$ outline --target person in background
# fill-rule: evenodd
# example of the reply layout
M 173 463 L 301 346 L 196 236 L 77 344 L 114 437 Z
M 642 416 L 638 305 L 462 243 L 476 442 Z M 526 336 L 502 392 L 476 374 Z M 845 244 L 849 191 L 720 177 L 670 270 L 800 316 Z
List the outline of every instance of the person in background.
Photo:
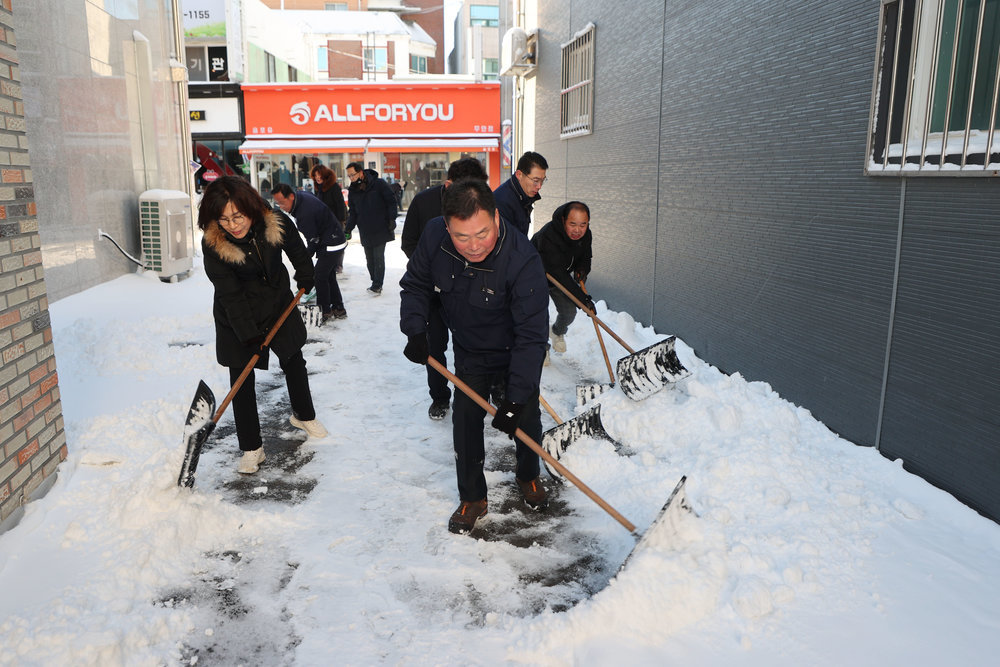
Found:
M 387 183 L 379 177 L 375 170 L 364 169 L 359 161 L 348 164 L 346 170 L 351 183 L 349 190 L 349 210 L 346 231 L 349 235 L 354 229 L 358 228 L 365 253 L 368 270 L 372 283 L 367 292 L 375 297 L 381 294 L 385 275 L 385 245 L 394 239 L 397 212 L 396 199 Z
M 557 208 L 553 213 L 551 221 L 547 223 L 531 238 L 531 242 L 539 252 L 546 272 L 554 278 L 590 310 L 594 311 L 593 299 L 583 290 L 580 283 L 585 282 L 591 270 L 592 250 L 592 234 L 589 227 L 590 219 L 589 208 L 583 202 L 571 201 Z M 549 284 L 549 294 L 556 308 L 557 316 L 551 328 L 550 334 L 552 349 L 559 353 L 566 352 L 564 335 L 576 315 L 577 307 L 557 286 Z
M 251 185 L 239 177 L 222 177 L 206 187 L 198 211 L 198 226 L 204 232 L 202 243 L 205 273 L 214 286 L 213 314 L 216 332 L 216 353 L 218 364 L 229 368 L 230 380 L 233 385 L 255 354 L 261 355 L 254 367 L 267 370 L 270 350 L 274 350 L 285 377 L 292 413 L 289 422 L 313 438 L 324 438 L 328 432 L 316 417 L 302 348 L 306 339 L 306 328 L 297 309 L 293 309 L 266 348 L 263 342 L 281 314 L 293 302 L 288 271 L 282 260 L 283 253 L 292 264 L 297 288 L 307 290 L 313 286 L 314 270 L 308 252 L 295 228 L 275 212 Z M 254 373 L 252 369 L 232 401 L 238 443 L 243 454 L 238 466 L 239 473 L 254 474 L 265 459 L 261 436 Z
M 480 161 L 472 156 L 453 161 L 448 169 L 447 178 L 443 184 L 431 187 L 417 194 L 408 208 L 401 236 L 401 247 L 407 258 L 412 257 L 424 229 L 430 221 L 441 217 L 443 198 L 446 190 L 452 183 L 465 178 L 474 178 L 487 181 L 488 175 Z M 431 300 L 427 324 L 427 336 L 430 356 L 446 366 L 445 352 L 448 344 L 448 330 L 442 317 L 440 300 L 435 294 Z M 427 381 L 432 401 L 427 414 L 433 420 L 443 420 L 450 406 L 451 393 L 447 380 L 439 373 L 428 365 L 427 372 Z
M 324 165 L 318 163 L 312 167 L 310 175 L 316 185 L 316 196 L 324 202 L 332 211 L 342 227 L 346 227 L 347 215 L 347 208 L 342 189 L 334 172 Z M 343 272 L 343 252 L 339 257 L 335 272 L 339 274 Z
M 400 329 L 408 338 L 403 354 L 413 363 L 428 363 L 427 323 L 433 295 L 439 295 L 444 318 L 452 334 L 456 375 L 482 396 L 497 379 L 506 385 L 505 396 L 491 424 L 512 438 L 519 427 L 538 443 L 542 435 L 538 392 L 548 330 L 548 302 L 545 276 L 541 259 L 526 237 L 500 218 L 487 182 L 472 178 L 454 182 L 444 192 L 443 219 L 429 222 L 401 280 Z M 487 486 L 484 471 L 484 418 L 486 411 L 464 393 L 457 393 L 454 401 L 453 439 L 460 504 L 449 519 L 449 531 L 462 534 L 472 531 L 478 519 L 487 513 Z M 528 507 L 540 510 L 547 506 L 546 492 L 539 479 L 539 456 L 525 444 L 516 440 L 515 478 Z
M 321 326 L 331 318 L 344 319 L 347 315 L 335 270 L 338 263 L 342 263 L 345 250 L 347 244 L 342 226 L 328 207 L 315 196 L 303 190 L 296 191 L 286 184 L 280 184 L 272 190 L 274 201 L 283 212 L 293 217 L 297 228 L 306 239 L 309 252 L 316 257 L 315 275 L 316 299 L 322 313 Z
M 533 206 L 541 198 L 539 192 L 546 179 L 548 164 L 544 157 L 538 153 L 529 151 L 523 154 L 518 161 L 514 174 L 495 190 L 496 203 L 502 218 L 511 224 L 523 234 L 527 235 L 529 231 Z

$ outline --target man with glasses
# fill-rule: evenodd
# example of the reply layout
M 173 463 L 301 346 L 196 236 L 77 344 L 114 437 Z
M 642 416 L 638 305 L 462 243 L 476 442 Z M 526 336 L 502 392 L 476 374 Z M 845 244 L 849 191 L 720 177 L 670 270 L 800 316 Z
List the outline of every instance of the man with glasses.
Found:
M 531 214 L 534 203 L 540 199 L 539 191 L 546 180 L 547 160 L 537 152 L 528 151 L 523 154 L 518 161 L 516 170 L 512 177 L 499 186 L 494 193 L 497 208 L 502 218 L 527 237 L 531 221 Z
M 348 198 L 349 210 L 346 231 L 349 235 L 356 226 L 359 231 L 372 284 L 367 290 L 369 294 L 376 296 L 381 295 L 385 272 L 385 245 L 395 238 L 394 232 L 396 224 L 397 204 L 395 196 L 385 181 L 381 179 L 376 171 L 364 168 L 360 162 L 352 162 L 345 167 L 350 183 Z

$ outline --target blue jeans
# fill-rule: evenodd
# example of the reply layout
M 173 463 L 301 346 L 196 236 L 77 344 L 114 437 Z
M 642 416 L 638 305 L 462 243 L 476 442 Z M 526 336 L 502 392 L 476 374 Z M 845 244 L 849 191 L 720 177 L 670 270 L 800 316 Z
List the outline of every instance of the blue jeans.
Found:
M 372 281 L 371 287 L 381 289 L 383 285 L 385 272 L 385 260 L 384 256 L 386 243 L 383 243 L 372 246 L 363 246 L 365 253 L 368 271 Z

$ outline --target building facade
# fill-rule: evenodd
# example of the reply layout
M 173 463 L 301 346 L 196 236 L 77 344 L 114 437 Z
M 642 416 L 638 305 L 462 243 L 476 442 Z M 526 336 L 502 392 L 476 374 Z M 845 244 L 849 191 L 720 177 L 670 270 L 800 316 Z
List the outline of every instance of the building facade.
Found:
M 595 248 L 593 291 L 615 308 L 686 340 L 700 357 L 724 371 L 767 382 L 785 398 L 808 409 L 834 431 L 860 445 L 871 446 L 996 521 L 1000 514 L 1000 382 L 996 373 L 1000 334 L 1000 188 L 996 122 L 999 21 L 996 4 L 944 3 L 897 1 L 687 3 L 640 2 L 612 5 L 596 0 L 516 2 L 515 20 L 528 30 L 538 28 L 537 68 L 519 84 L 527 99 L 519 140 L 547 157 L 551 169 L 535 214 L 544 218 L 567 199 L 581 199 L 591 205 Z

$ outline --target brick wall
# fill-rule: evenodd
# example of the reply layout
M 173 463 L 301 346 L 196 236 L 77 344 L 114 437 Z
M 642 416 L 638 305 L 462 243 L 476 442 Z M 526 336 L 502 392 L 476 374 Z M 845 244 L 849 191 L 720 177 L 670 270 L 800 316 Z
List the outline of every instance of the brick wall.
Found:
M 0 369 L 0 523 L 14 513 L 66 457 L 66 444 L 43 270 L 25 123 L 15 36 L 12 27 L 12 0 L 0 0 L 0 351 L 2 358 Z
M 362 43 L 358 40 L 329 40 L 327 44 L 329 76 L 332 79 L 361 79 L 363 75 Z

